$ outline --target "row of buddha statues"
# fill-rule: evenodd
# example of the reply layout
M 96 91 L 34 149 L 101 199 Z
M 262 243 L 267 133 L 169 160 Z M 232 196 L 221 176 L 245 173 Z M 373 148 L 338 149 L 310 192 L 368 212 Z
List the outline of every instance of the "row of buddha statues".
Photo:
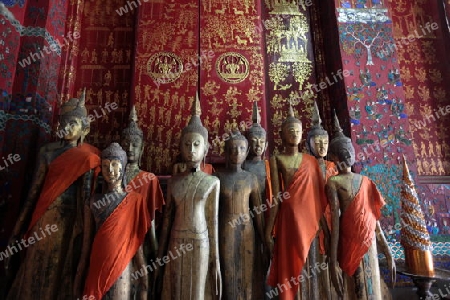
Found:
M 329 142 L 328 133 L 322 127 L 317 105 L 306 143 L 309 154 L 298 151 L 302 135 L 302 122 L 295 117 L 291 106 L 281 128 L 284 151 L 265 160 L 263 155 L 267 147 L 266 132 L 262 126 L 256 103 L 253 109 L 253 124 L 244 135 L 238 131 L 232 132 L 225 144 L 226 167 L 216 171 L 204 161 L 208 148 L 208 130 L 202 125 L 199 97 L 193 101 L 190 121 L 181 133 L 180 150 L 183 162 L 175 165 L 164 197 L 157 176 L 139 168 L 144 139 L 133 107 L 128 127 L 124 129 L 120 143 L 113 143 L 101 152 L 83 141 L 90 130 L 83 95 L 62 104 L 59 122 L 65 133 L 62 140 L 42 146 L 29 194 L 9 242 L 8 249 L 26 248 L 21 255 L 13 255 L 4 263 L 10 283 L 6 299 L 68 299 L 228 299 L 384 299 L 378 261 L 377 247 L 384 253 L 390 273 L 395 277 L 395 264 L 379 222 L 384 201 L 373 182 L 367 177 L 352 172 L 351 167 L 355 160 L 355 152 L 350 139 L 344 135 L 336 116 L 333 139 Z M 44 238 L 33 239 L 49 228 L 57 229 Z M 100 177 L 104 179 L 101 193 L 95 192 Z M 22 256 L 21 262 L 15 264 L 15 258 Z

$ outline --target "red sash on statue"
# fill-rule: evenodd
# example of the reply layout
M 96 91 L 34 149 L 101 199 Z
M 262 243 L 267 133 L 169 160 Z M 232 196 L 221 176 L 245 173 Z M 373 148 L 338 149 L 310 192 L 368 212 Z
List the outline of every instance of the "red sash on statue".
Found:
M 50 163 L 43 187 L 38 200 L 29 226 L 28 231 L 33 227 L 46 211 L 53 202 L 59 196 L 82 175 L 92 169 L 95 169 L 95 176 L 97 176 L 100 170 L 100 153 L 98 149 L 84 142 L 81 146 L 70 148 L 56 158 Z
M 162 206 L 165 204 L 163 194 L 157 177 L 153 173 L 142 171 L 140 171 L 138 175 L 131 180 L 128 185 L 134 191 L 138 193 L 144 197 L 144 199 L 147 199 L 148 210 L 150 214 L 151 220 L 154 220 L 156 210 L 162 211 Z
M 360 189 L 352 202 L 347 208 L 340 218 L 340 226 L 338 252 L 338 259 L 340 268 L 350 276 L 354 274 L 364 255 L 372 244 L 372 240 L 375 233 L 376 223 L 381 215 L 381 208 L 384 206 L 385 202 L 375 185 L 368 177 L 364 176 L 363 177 Z
M 101 299 L 111 287 L 115 283 L 144 241 L 144 237 L 151 225 L 151 220 L 146 201 L 139 193 L 134 192 L 130 192 L 101 226 L 96 234 L 93 242 L 90 260 L 89 272 L 85 284 L 84 295 L 93 296 L 97 299 Z
M 301 165 L 294 175 L 292 182 L 287 190 L 291 198 L 283 200 L 279 209 L 276 222 L 276 226 L 277 234 L 272 263 L 268 280 L 268 284 L 273 287 L 279 289 L 280 299 L 293 299 L 299 286 L 290 281 L 291 277 L 298 278 L 308 255 L 311 243 L 316 235 L 319 228 L 319 221 L 324 212 L 327 201 L 324 192 L 324 184 L 321 171 L 315 158 L 307 154 L 303 154 Z

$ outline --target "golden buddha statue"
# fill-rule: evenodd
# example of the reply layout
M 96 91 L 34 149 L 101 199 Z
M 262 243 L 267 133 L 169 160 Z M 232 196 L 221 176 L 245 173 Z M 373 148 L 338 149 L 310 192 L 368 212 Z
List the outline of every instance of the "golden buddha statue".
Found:
M 263 157 L 268 145 L 266 133 L 265 129 L 261 125 L 261 118 L 256 101 L 253 106 L 252 120 L 254 124 L 247 130 L 246 135 L 249 145 L 249 153 L 241 168 L 257 176 L 258 181 L 261 194 L 261 199 L 264 204 L 266 203 L 266 199 L 271 199 L 270 178 L 270 169 L 268 160 L 263 159 Z M 268 253 L 263 253 L 264 248 L 255 250 L 255 258 L 258 262 L 255 266 L 253 279 L 253 290 L 252 297 L 255 299 L 264 299 L 264 290 L 269 290 L 269 287 L 265 284 L 267 271 L 269 266 L 261 263 L 267 257 Z M 256 235 L 256 245 L 261 244 L 264 240 L 264 236 Z M 263 212 L 263 216 L 268 216 L 269 211 L 267 210 Z
M 196 299 L 201 300 L 206 299 L 221 298 L 222 286 L 219 255 L 218 224 L 218 216 L 220 183 L 218 178 L 207 174 L 200 169 L 200 164 L 207 153 L 208 145 L 208 132 L 201 122 L 200 117 L 201 112 L 199 100 L 197 96 L 192 106 L 192 115 L 188 125 L 182 131 L 180 143 L 180 151 L 183 159 L 187 166 L 186 171 L 175 174 L 169 180 L 158 253 L 161 259 L 166 253 L 172 254 L 182 247 L 189 247 L 192 251 L 184 253 L 182 257 L 168 261 L 165 265 L 162 290 L 162 299 Z M 158 281 L 156 289 L 158 293 L 161 288 Z M 156 273 L 161 277 L 161 272 L 159 268 Z
M 330 273 L 332 281 L 337 293 L 344 299 L 384 299 L 378 261 L 377 244 L 386 257 L 389 269 L 393 278 L 395 278 L 395 263 L 378 220 L 381 216 L 381 209 L 385 202 L 375 185 L 368 177 L 351 172 L 351 167 L 355 160 L 355 152 L 351 140 L 344 135 L 335 114 L 335 132 L 330 144 L 330 157 L 337 165 L 339 174 L 330 178 L 326 185 L 326 191 L 330 204 L 332 216 L 332 224 L 330 258 Z
M 268 280 L 268 284 L 272 287 L 278 289 L 280 299 L 294 299 L 299 285 L 303 283 L 305 277 L 301 272 L 307 258 L 312 240 L 316 237 L 319 231 L 319 223 L 323 215 L 326 205 L 326 200 L 324 192 L 324 181 L 317 161 L 313 156 L 298 152 L 302 134 L 302 122 L 294 117 L 292 106 L 290 106 L 288 116 L 282 124 L 280 133 L 285 151 L 270 158 L 270 167 L 272 190 L 275 197 L 267 224 L 265 234 L 268 245 L 274 251 Z M 274 235 L 276 242 L 274 246 L 272 236 Z
M 146 199 L 139 193 L 132 191 L 126 191 L 124 187 L 124 173 L 127 162 L 127 154 L 118 143 L 113 143 L 101 153 L 102 175 L 107 186 L 105 193 L 91 198 L 89 205 L 95 222 L 95 236 L 91 246 L 88 242 L 82 246 L 90 249 L 90 258 L 89 269 L 84 288 L 84 297 L 88 299 L 106 299 L 117 300 L 136 299 L 147 300 L 148 268 L 143 252 L 143 243 L 146 234 L 151 225 L 151 219 Z M 136 298 L 132 293 L 132 286 L 133 282 L 138 282 Z M 135 267 L 138 271 L 133 271 L 133 263 Z
M 220 253 L 223 287 L 223 299 L 229 300 L 240 299 L 262 299 L 252 296 L 255 266 L 263 261 L 256 261 L 256 257 L 261 260 L 261 256 L 256 256 L 255 252 L 262 247 L 264 219 L 258 181 L 257 176 L 240 168 L 247 157 L 249 146 L 246 138 L 238 131 L 234 131 L 226 142 L 225 149 L 227 166 L 225 170 L 215 174 L 220 180 L 220 215 L 219 219 Z M 263 291 L 264 277 L 260 277 L 260 290 Z M 255 243 L 257 231 L 259 236 L 259 244 Z
M 127 164 L 125 170 L 125 177 L 126 191 L 134 191 L 142 195 L 146 201 L 152 222 L 149 230 L 146 236 L 146 241 L 144 244 L 144 252 L 147 261 L 156 259 L 158 244 L 155 231 L 155 211 L 158 210 L 162 211 L 162 207 L 164 204 L 164 197 L 157 177 L 152 173 L 141 170 L 140 167 L 141 159 L 144 147 L 143 134 L 137 123 L 138 120 L 135 106 L 133 106 L 130 113 L 129 124 L 122 132 L 121 146 L 127 153 Z M 154 272 L 150 272 L 150 282 L 154 281 L 153 276 Z M 138 265 L 134 268 L 138 270 L 143 266 Z M 140 287 L 136 287 L 134 290 L 138 291 Z M 147 289 L 147 286 L 142 287 Z
M 85 203 L 89 200 L 94 189 L 95 179 L 99 171 L 100 161 L 99 150 L 83 141 L 90 129 L 85 105 L 85 91 L 79 99 L 73 98 L 62 104 L 59 119 L 61 129 L 58 133 L 62 140 L 44 145 L 40 150 L 37 166 L 26 202 L 14 229 L 9 245 L 17 250 L 19 240 L 29 242 L 26 254 L 6 299 L 76 299 L 82 291 L 74 287 L 75 277 L 80 260 L 81 242 L 84 221 L 89 212 L 83 209 Z M 42 229 L 49 227 L 56 229 L 51 234 L 41 235 Z M 9 263 L 4 265 L 8 269 Z

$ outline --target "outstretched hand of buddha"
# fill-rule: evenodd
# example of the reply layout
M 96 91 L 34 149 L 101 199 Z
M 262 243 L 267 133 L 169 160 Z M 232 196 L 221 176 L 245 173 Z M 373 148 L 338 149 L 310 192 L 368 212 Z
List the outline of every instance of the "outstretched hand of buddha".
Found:
M 332 262 L 330 265 L 331 279 L 335 288 L 336 291 L 340 297 L 343 297 L 343 281 L 342 274 L 340 269 L 336 264 L 336 262 Z

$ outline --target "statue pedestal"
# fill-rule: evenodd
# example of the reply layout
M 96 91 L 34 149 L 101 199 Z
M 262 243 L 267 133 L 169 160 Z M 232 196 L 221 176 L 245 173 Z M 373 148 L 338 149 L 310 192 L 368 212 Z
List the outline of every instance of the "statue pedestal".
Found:
M 410 277 L 417 288 L 417 294 L 421 300 L 430 299 L 437 299 L 433 297 L 433 293 L 430 292 L 430 289 L 433 283 L 437 280 L 447 281 L 450 282 L 450 271 L 434 268 L 434 275 L 428 276 L 413 274 L 406 270 L 404 263 L 400 263 L 396 262 L 397 270 L 398 274 Z

